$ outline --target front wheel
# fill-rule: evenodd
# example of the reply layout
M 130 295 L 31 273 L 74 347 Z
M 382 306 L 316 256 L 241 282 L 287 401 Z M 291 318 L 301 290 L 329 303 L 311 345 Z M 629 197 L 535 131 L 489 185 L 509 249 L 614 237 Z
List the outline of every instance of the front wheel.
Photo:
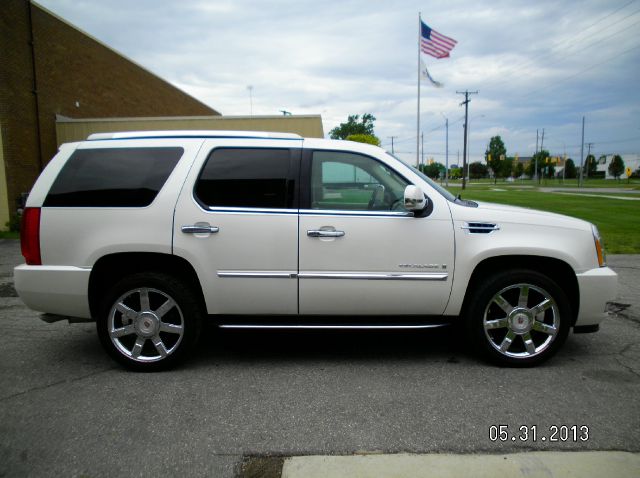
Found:
M 502 365 L 513 366 L 531 366 L 536 365 L 548 359 L 557 352 L 567 338 L 572 316 L 570 304 L 562 289 L 552 280 L 546 276 L 535 271 L 523 270 L 512 270 L 494 275 L 482 283 L 470 301 L 466 314 L 467 335 L 478 350 L 490 359 Z
M 122 279 L 109 292 L 103 301 L 97 323 L 97 331 L 102 344 L 111 357 L 128 368 L 139 371 L 154 371 L 171 367 L 181 360 L 196 343 L 200 330 L 202 319 L 202 313 L 197 299 L 191 290 L 180 281 L 168 275 L 157 273 L 140 273 Z

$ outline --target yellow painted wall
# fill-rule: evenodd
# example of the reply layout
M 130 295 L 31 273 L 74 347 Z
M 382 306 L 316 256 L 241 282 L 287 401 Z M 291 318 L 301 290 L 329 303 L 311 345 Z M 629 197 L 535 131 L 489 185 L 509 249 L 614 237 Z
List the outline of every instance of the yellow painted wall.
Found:
M 2 131 L 0 128 L 0 231 L 5 231 L 9 229 L 6 225 L 10 218 L 8 200 L 8 195 L 4 157 L 4 151 L 2 137 Z
M 72 119 L 58 118 L 56 122 L 57 145 L 65 143 L 84 140 L 92 133 L 124 131 L 177 130 L 230 130 L 280 132 L 296 133 L 304 137 L 324 138 L 321 115 L 292 115 L 290 116 L 215 116 L 193 117 L 141 118 Z

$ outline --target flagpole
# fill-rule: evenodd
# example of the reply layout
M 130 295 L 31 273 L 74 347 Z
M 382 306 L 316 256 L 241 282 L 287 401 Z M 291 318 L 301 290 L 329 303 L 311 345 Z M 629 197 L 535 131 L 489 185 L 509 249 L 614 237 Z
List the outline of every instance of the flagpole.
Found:
M 420 67 L 420 53 L 421 31 L 421 12 L 419 12 L 418 37 L 418 46 L 417 69 L 417 137 L 416 148 L 417 146 L 416 155 L 416 166 L 420 165 L 419 164 L 420 150 L 419 145 L 420 147 L 420 84 L 421 80 L 420 78 L 421 74 Z

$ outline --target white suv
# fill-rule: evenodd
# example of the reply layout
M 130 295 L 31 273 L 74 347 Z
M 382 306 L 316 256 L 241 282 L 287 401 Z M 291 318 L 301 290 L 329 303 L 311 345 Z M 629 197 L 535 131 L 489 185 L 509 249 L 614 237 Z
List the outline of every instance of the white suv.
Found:
M 28 307 L 47 313 L 48 318 L 96 319 L 99 338 L 110 355 L 125 366 L 139 370 L 154 370 L 172 365 L 193 347 L 206 316 L 222 327 L 426 328 L 455 323 L 462 325 L 470 343 L 490 358 L 507 365 L 524 366 L 538 364 L 556 352 L 570 332 L 594 332 L 606 314 L 606 302 L 614 298 L 618 276 L 606 267 L 597 228 L 583 220 L 533 210 L 461 200 L 382 149 L 361 143 L 302 138 L 293 134 L 205 131 L 94 133 L 87 141 L 63 145 L 35 183 L 24 212 L 21 239 L 26 263 L 15 268 L 15 287 Z

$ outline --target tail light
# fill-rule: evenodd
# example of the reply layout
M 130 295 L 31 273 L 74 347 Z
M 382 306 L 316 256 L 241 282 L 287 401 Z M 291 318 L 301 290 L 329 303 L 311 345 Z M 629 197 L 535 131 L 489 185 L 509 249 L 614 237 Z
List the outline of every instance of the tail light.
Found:
M 26 207 L 23 212 L 20 237 L 21 239 L 21 250 L 27 264 L 30 265 L 42 265 L 40 250 L 40 222 L 41 208 Z

